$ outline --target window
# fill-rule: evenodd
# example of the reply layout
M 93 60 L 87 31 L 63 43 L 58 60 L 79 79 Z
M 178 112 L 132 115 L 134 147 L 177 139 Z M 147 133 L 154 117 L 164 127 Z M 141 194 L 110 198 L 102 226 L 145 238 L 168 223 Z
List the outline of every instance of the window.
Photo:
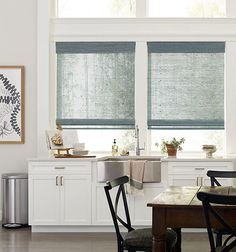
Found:
M 225 17 L 226 15 L 226 0 L 149 0 L 149 16 L 152 17 Z
M 135 42 L 56 42 L 57 58 L 57 122 L 67 128 L 77 128 L 80 141 L 86 142 L 86 146 L 92 151 L 104 150 L 109 151 L 112 142 L 115 137 L 121 149 L 126 148 L 130 150 L 134 149 L 134 131 L 135 119 L 134 114 L 135 94 L 134 86 Z M 186 138 L 186 145 L 188 150 L 200 150 L 202 144 L 217 144 L 218 148 L 222 150 L 224 122 L 224 53 L 225 47 L 224 42 L 148 42 L 148 117 L 147 121 L 151 136 L 151 149 L 156 151 L 155 142 L 159 142 L 163 138 L 182 136 Z M 94 139 L 99 135 L 101 144 L 96 144 L 97 150 L 94 146 Z M 192 129 L 187 131 L 182 129 Z
M 135 42 L 56 42 L 57 62 L 57 123 L 66 126 L 71 126 L 77 128 L 89 127 L 92 128 L 134 128 L 134 60 Z
M 163 20 L 158 18 L 149 20 L 146 17 L 225 17 L 225 5 L 230 10 L 229 14 L 233 17 L 235 10 L 234 1 L 220 0 L 205 0 L 199 1 L 185 0 L 141 0 L 135 1 L 119 0 L 115 1 L 111 0 L 104 1 L 90 0 L 55 0 L 58 11 L 54 19 L 55 9 L 51 10 L 45 1 L 40 1 L 39 16 L 42 20 L 46 12 L 46 18 L 50 22 L 43 22 L 40 26 L 40 31 L 46 31 L 39 33 L 39 41 L 43 42 L 38 52 L 44 56 L 39 58 L 39 80 L 43 79 L 39 85 L 40 93 L 46 92 L 46 98 L 50 95 L 54 96 L 54 82 L 50 83 L 53 87 L 48 92 L 48 79 L 53 80 L 55 74 L 53 71 L 50 78 L 47 67 L 48 63 L 53 66 L 55 56 L 53 50 L 50 59 L 47 57 L 50 41 L 107 41 L 112 41 L 137 40 L 137 52 L 135 62 L 137 70 L 135 80 L 135 95 L 136 99 L 135 104 L 131 109 L 135 110 L 136 122 L 140 127 L 140 131 L 141 147 L 146 141 L 146 155 L 154 142 L 158 141 L 154 133 L 160 137 L 166 137 L 167 132 L 172 137 L 179 131 L 182 137 L 187 135 L 185 145 L 191 142 L 187 139 L 191 134 L 194 138 L 196 131 L 216 131 L 223 132 L 223 128 L 222 119 L 220 125 L 221 129 L 212 129 L 208 130 L 202 129 L 184 130 L 176 130 L 171 127 L 164 129 L 149 124 L 149 130 L 147 130 L 147 119 L 155 119 L 147 117 L 148 106 L 146 106 L 147 86 L 147 53 L 145 41 L 152 41 L 156 40 L 161 41 L 168 39 L 172 41 L 191 41 L 195 38 L 202 41 L 223 39 L 227 41 L 227 55 L 229 60 L 227 60 L 227 91 L 226 95 L 227 103 L 226 113 L 227 119 L 227 131 L 225 136 L 227 141 L 228 151 L 234 153 L 236 148 L 231 138 L 235 124 L 232 116 L 234 104 L 232 104 L 233 96 L 231 90 L 234 90 L 233 60 L 235 52 L 235 46 L 232 40 L 234 34 L 233 29 L 233 20 L 225 18 L 225 20 L 213 18 L 211 20 L 205 19 L 198 20 L 188 19 L 171 19 Z M 61 92 L 65 92 L 60 94 L 60 86 L 57 87 L 58 97 L 57 104 L 50 102 L 50 106 L 46 103 L 49 108 L 50 114 L 44 114 L 39 101 L 39 119 L 43 122 L 39 128 L 39 132 L 43 130 L 48 123 L 48 117 L 51 118 L 49 124 L 51 129 L 55 127 L 55 116 L 59 120 L 66 119 L 68 126 L 69 122 L 67 119 L 77 119 L 76 111 L 72 113 L 76 116 L 72 117 L 68 108 L 63 112 L 57 105 L 61 106 L 65 104 L 70 103 L 70 95 L 67 102 L 63 97 L 66 92 L 71 93 L 70 89 L 66 90 L 66 85 L 71 85 L 72 82 L 65 79 L 62 83 Z M 107 125 L 98 125 L 99 129 L 79 130 L 79 136 L 85 135 L 84 140 L 91 136 L 91 147 L 93 144 L 92 130 L 93 131 L 100 136 L 101 128 L 111 127 Z M 87 18 L 100 17 L 143 17 L 143 19 L 135 20 L 135 18 L 123 19 L 96 20 L 92 19 L 84 20 L 79 19 L 67 20 L 63 18 L 89 17 Z M 114 15 L 111 10 L 110 3 L 120 2 L 129 14 L 120 14 L 119 7 Z M 58 69 L 60 69 L 60 65 L 66 67 L 63 62 L 67 56 L 58 54 Z M 209 14 L 205 15 L 205 8 L 210 5 L 215 14 Z M 113 133 L 111 133 L 110 140 L 107 140 L 106 149 L 110 150 L 111 143 L 113 139 Z M 192 9 L 198 10 L 200 9 L 204 10 L 203 14 L 193 14 Z M 68 73 L 68 80 L 75 77 L 74 73 L 72 74 L 65 68 Z M 100 140 L 95 146 L 100 150 L 99 145 L 105 142 Z M 96 124 L 87 126 L 96 129 Z M 140 103 L 142 99 L 142 94 L 144 94 L 142 106 Z M 177 29 L 170 29 L 177 24 Z M 81 101 L 77 101 L 76 106 L 78 107 Z M 202 8 L 195 7 L 201 3 Z M 113 130 L 110 129 L 103 132 L 112 132 Z M 62 77 L 66 72 L 57 75 Z M 82 94 L 84 101 L 82 105 L 87 101 Z M 104 133 L 104 140 L 108 135 Z M 189 32 L 190 25 L 193 29 Z M 134 120 L 133 114 L 130 119 Z M 57 116 L 54 115 L 57 109 Z M 95 121 L 100 120 L 95 117 Z M 76 127 L 76 125 L 71 125 L 71 127 Z M 194 150 L 200 150 L 199 147 Z M 80 124 L 81 127 L 86 125 Z
M 224 55 L 225 47 L 223 42 L 152 42 L 148 44 L 148 57 L 149 61 L 148 86 L 149 93 L 148 98 L 148 125 L 149 129 L 159 129 L 150 131 L 152 142 L 151 150 L 157 151 L 156 142 L 160 143 L 162 138 L 185 137 L 186 141 L 184 145 L 184 150 L 192 151 L 201 150 L 203 144 L 216 144 L 218 151 L 223 151 L 224 127 Z
M 138 17 L 136 13 L 142 12 L 144 15 L 143 8 L 148 8 L 148 12 L 147 17 L 211 17 L 226 17 L 226 0 L 141 0 L 142 2 L 137 3 L 137 0 L 69 0 L 57 0 L 57 16 L 60 18 L 117 18 L 134 17 Z
M 223 42 L 148 42 L 149 75 L 148 82 L 148 127 L 153 128 L 172 129 L 176 128 L 183 129 L 224 129 L 224 53 L 225 47 Z
M 183 151 L 189 153 L 198 151 L 199 153 L 202 149 L 202 145 L 205 144 L 213 144 L 217 146 L 217 152 L 219 153 L 223 153 L 224 141 L 224 130 L 200 130 L 196 129 L 192 130 L 177 130 L 171 129 L 165 130 L 159 129 L 161 130 L 151 130 L 151 135 L 152 143 L 151 147 L 152 151 L 161 151 L 160 147 L 162 139 L 173 139 L 171 138 L 175 137 L 178 139 L 184 137 L 186 141 L 185 142 L 183 146 Z M 160 145 L 158 147 L 154 144 L 157 143 Z
M 87 129 L 81 129 L 83 130 L 78 130 L 78 134 L 79 142 L 81 142 L 85 143 L 85 147 L 86 149 L 91 151 L 98 152 L 107 151 L 111 153 L 113 141 L 115 139 L 118 146 L 118 150 L 121 154 L 122 150 L 134 151 L 135 149 L 135 134 L 133 129 L 127 130 L 112 130 L 91 129 L 85 130 Z
M 58 0 L 58 8 L 57 13 L 58 17 L 63 18 L 73 18 L 75 17 L 80 18 L 103 17 L 135 17 L 136 7 L 136 0 Z

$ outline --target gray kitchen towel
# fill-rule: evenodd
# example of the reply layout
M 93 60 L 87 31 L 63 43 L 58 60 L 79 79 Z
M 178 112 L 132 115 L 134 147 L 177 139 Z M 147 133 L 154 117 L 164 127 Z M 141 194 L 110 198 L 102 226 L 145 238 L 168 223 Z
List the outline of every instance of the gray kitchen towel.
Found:
M 147 160 L 131 160 L 129 163 L 129 169 L 128 174 L 130 179 L 129 184 L 130 184 L 128 188 L 127 189 L 128 193 L 133 194 L 138 194 L 142 195 L 143 193 L 143 184 L 144 172 Z

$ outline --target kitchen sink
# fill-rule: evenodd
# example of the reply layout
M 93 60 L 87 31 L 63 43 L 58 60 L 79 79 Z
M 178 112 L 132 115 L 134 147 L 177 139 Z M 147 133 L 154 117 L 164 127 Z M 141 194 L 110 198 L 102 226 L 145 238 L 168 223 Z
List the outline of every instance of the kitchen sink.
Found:
M 160 183 L 161 181 L 161 158 L 159 157 L 131 156 L 124 156 L 122 157 L 110 157 L 102 159 L 97 162 L 97 174 L 98 182 L 106 182 L 106 181 L 114 179 L 121 176 L 127 175 L 130 163 L 128 162 L 131 160 L 145 160 L 147 161 L 145 166 L 143 183 Z

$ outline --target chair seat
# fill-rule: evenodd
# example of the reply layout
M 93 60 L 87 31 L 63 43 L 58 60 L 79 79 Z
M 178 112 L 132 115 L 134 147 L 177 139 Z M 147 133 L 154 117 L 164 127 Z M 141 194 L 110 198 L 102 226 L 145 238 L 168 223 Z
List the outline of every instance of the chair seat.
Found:
M 152 229 L 150 228 L 147 228 L 143 229 L 138 229 L 131 231 L 127 233 L 124 239 L 124 245 L 127 247 L 136 247 L 151 248 L 152 246 Z M 171 251 L 171 250 L 174 246 L 177 240 L 177 236 L 176 234 L 173 230 L 169 229 L 168 229 L 166 233 L 166 243 L 167 251 Z

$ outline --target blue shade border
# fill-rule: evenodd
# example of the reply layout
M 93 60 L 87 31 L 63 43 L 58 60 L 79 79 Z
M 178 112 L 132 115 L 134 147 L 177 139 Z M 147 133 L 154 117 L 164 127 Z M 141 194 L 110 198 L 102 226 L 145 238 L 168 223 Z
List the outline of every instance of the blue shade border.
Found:
M 135 42 L 56 42 L 56 53 L 59 54 L 78 54 L 101 53 L 126 53 L 124 52 L 130 53 L 134 53 L 135 51 Z
M 148 53 L 224 53 L 225 51 L 225 42 L 149 42 L 147 43 L 148 47 Z

